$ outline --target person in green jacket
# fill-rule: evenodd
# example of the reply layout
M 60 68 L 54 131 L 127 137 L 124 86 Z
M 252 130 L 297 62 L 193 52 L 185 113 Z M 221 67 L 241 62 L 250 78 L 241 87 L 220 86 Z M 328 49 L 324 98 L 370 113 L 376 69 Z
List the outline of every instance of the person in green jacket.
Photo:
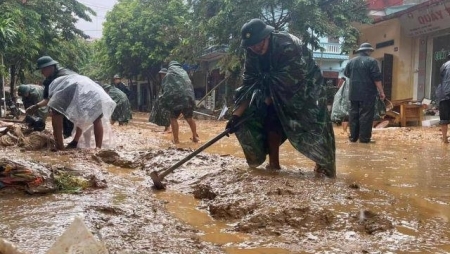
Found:
M 119 125 L 129 124 L 128 123 L 129 121 L 132 117 L 130 102 L 129 101 L 127 95 L 118 88 L 112 85 L 108 84 L 100 84 L 105 91 L 112 99 L 116 104 L 116 106 L 111 117 L 111 125 L 118 121 Z
M 21 96 L 25 108 L 27 108 L 41 101 L 43 98 L 44 87 L 42 86 L 30 84 L 22 84 L 20 85 L 19 85 L 17 90 L 18 92 L 18 96 Z M 40 118 L 45 122 L 46 119 L 48 115 L 48 108 L 49 107 L 45 106 L 40 108 L 39 109 L 33 116 L 39 117 Z
M 227 123 L 226 128 L 235 134 L 244 152 L 249 167 L 256 167 L 265 162 L 268 153 L 269 162 L 266 168 L 276 170 L 281 168 L 279 161 L 279 147 L 287 138 L 295 149 L 316 163 L 315 170 L 317 176 L 336 177 L 335 154 L 335 141 L 332 125 L 326 103 L 326 89 L 320 69 L 312 58 L 312 53 L 297 37 L 286 32 L 280 32 L 259 19 L 253 19 L 243 25 L 241 32 L 241 46 L 246 50 L 243 81 L 243 85 L 236 90 L 235 97 L 235 107 L 232 117 Z M 243 118 L 248 119 L 241 124 L 237 125 Z
M 196 129 L 197 127 L 193 117 L 193 113 L 195 106 L 194 91 L 192 83 L 187 73 L 177 61 L 171 61 L 168 66 L 167 74 L 163 77 L 162 84 L 163 90 L 159 99 L 163 108 L 164 108 L 170 112 L 170 124 L 172 129 L 173 141 L 175 144 L 179 143 L 179 128 L 177 120 L 182 113 L 190 127 L 192 134 L 191 140 L 198 143 L 199 139 Z

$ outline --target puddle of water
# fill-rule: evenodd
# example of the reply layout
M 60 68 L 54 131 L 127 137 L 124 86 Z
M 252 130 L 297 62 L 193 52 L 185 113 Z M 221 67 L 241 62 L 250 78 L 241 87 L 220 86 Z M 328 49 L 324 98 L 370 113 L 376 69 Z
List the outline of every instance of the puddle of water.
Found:
M 206 212 L 200 211 L 197 207 L 200 202 L 190 195 L 186 195 L 179 193 L 167 191 L 162 192 L 156 192 L 156 197 L 167 202 L 166 209 L 175 217 L 192 226 L 196 229 L 202 231 L 202 235 L 200 235 L 200 240 L 222 245 L 229 245 L 235 243 L 239 243 L 250 240 L 251 237 L 247 235 L 239 233 L 229 233 L 225 232 L 230 226 L 223 222 L 211 218 Z M 235 247 L 226 247 L 225 252 L 232 254 L 279 254 L 290 253 L 289 251 L 279 248 L 261 248 L 247 249 Z
M 192 196 L 168 191 L 163 192 L 157 192 L 157 197 L 168 202 L 166 206 L 170 213 L 179 219 L 187 223 L 195 228 L 204 232 L 205 233 L 199 237 L 203 240 L 219 244 L 233 243 L 245 241 L 248 237 L 242 234 L 228 233 L 224 232 L 229 226 L 223 222 L 214 220 L 206 213 L 201 211 L 196 208 L 199 204 L 199 201 Z
M 429 217 L 440 217 L 446 221 L 450 221 L 450 171 L 449 166 L 450 162 L 450 146 L 441 145 L 430 142 L 417 143 L 413 144 L 396 140 L 383 139 L 383 132 L 374 133 L 378 143 L 372 144 L 348 143 L 345 135 L 336 135 L 336 146 L 337 170 L 338 178 L 343 178 L 350 182 L 356 182 L 368 188 L 378 190 L 385 190 L 402 199 L 407 199 L 407 204 L 412 202 L 418 207 Z M 302 171 L 312 171 L 314 163 L 295 150 L 289 143 L 285 142 L 280 149 L 280 160 L 282 167 L 292 172 L 302 169 Z M 208 130 L 199 129 L 202 144 L 194 144 L 189 141 L 190 133 L 184 121 L 179 121 L 181 126 L 185 125 L 180 134 L 180 139 L 186 141 L 179 146 L 195 149 L 212 138 L 224 128 L 226 121 L 208 123 Z M 234 135 L 225 137 L 208 148 L 205 152 L 224 155 L 228 154 L 240 158 L 245 162 L 243 153 Z M 165 138 L 171 138 L 170 134 Z

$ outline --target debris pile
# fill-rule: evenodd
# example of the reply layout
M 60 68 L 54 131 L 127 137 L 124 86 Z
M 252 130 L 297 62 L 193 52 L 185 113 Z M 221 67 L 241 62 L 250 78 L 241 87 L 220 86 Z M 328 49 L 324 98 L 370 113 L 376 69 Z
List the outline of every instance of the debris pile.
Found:
M 80 166 L 75 166 L 75 168 L 70 168 L 60 165 L 54 166 L 50 169 L 37 163 L 19 160 L 12 160 L 4 158 L 0 158 L 0 189 L 8 187 L 25 191 L 30 194 L 41 193 L 61 192 L 70 193 L 78 193 L 88 188 L 103 188 L 107 187 L 106 182 L 99 168 L 89 165 L 84 168 Z
M 40 132 L 31 130 L 23 126 L 18 125 L 9 123 L 1 122 L 0 120 L 0 146 L 15 146 L 22 147 L 26 150 L 30 150 L 51 149 L 55 143 L 53 137 L 49 132 L 44 130 Z

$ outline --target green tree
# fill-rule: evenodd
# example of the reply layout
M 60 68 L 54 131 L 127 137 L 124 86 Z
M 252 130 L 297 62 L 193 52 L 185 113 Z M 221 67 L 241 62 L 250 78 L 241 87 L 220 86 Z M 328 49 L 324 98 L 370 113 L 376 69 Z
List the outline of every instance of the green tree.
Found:
M 17 34 L 14 23 L 10 18 L 6 18 L 4 16 L 0 17 L 0 48 L 1 52 L 0 55 L 1 59 L 0 66 L 0 75 L 5 75 L 6 73 L 5 74 L 4 58 L 3 51 L 4 53 L 7 49 L 9 45 L 11 45 L 15 38 Z
M 182 43 L 183 39 L 180 35 L 180 29 L 186 26 L 189 23 L 187 6 L 183 2 L 183 0 L 123 0 L 114 6 L 113 10 L 107 14 L 103 34 L 101 45 L 105 46 L 106 50 L 101 51 L 99 59 L 107 72 L 111 76 L 116 73 L 120 73 L 121 75 L 130 79 L 143 79 L 148 81 L 149 87 L 148 86 L 149 97 L 152 98 L 156 95 L 158 79 L 157 74 L 162 65 L 166 60 L 171 58 L 173 49 Z
M 75 0 L 57 1 L 59 0 L 47 0 L 33 1 L 3 0 L 0 4 L 0 10 L 3 19 L 10 19 L 14 25 L 14 30 L 17 34 L 4 52 L 5 65 L 10 69 L 10 81 L 11 91 L 14 91 L 14 86 L 18 77 L 22 83 L 24 80 L 26 71 L 33 71 L 35 66 L 36 59 L 41 55 L 47 54 L 60 61 L 63 65 L 76 66 L 77 60 L 74 56 L 78 56 L 83 49 L 78 49 L 74 52 L 76 45 L 83 47 L 84 45 L 76 43 L 81 38 L 87 38 L 88 36 L 74 26 L 78 19 L 91 20 L 89 15 L 96 15 L 92 10 Z

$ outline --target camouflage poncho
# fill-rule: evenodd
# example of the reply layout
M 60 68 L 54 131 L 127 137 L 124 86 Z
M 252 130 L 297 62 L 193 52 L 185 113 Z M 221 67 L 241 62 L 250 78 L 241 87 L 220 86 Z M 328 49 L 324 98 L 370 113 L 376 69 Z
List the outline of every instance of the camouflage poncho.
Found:
M 166 127 L 170 125 L 170 112 L 166 109 L 161 106 L 160 98 L 158 97 L 159 98 L 155 101 L 150 114 L 149 121 L 159 126 L 164 126 Z M 160 95 L 163 92 L 161 91 Z
M 163 91 L 159 99 L 162 107 L 167 110 L 171 111 L 178 110 L 186 108 L 193 108 L 195 105 L 194 95 L 194 91 L 193 86 L 189 77 L 187 73 L 181 66 L 178 62 L 173 61 L 169 63 L 169 67 L 166 75 L 162 81 L 162 87 Z
M 103 86 L 103 87 L 106 92 L 116 104 L 116 106 L 111 117 L 111 121 L 116 121 L 120 123 L 126 123 L 130 120 L 132 115 L 130 103 L 128 98 L 127 95 L 118 88 L 116 86 L 110 85 L 105 85 L 107 86 Z
M 314 161 L 326 171 L 327 176 L 334 177 L 336 173 L 335 164 L 335 143 L 333 130 L 326 105 L 326 90 L 320 70 L 312 58 L 311 52 L 303 45 L 299 39 L 287 33 L 281 32 L 272 32 L 268 52 L 263 56 L 259 56 L 247 48 L 243 86 L 237 89 L 235 99 L 236 106 L 242 102 L 250 100 L 254 91 L 258 91 L 255 101 L 244 113 L 244 117 L 253 112 L 257 113 L 251 120 L 244 123 L 236 133 L 249 165 L 256 166 L 263 163 L 268 153 L 267 139 L 263 124 L 264 118 L 266 113 L 264 100 L 267 96 L 272 99 L 276 112 L 283 128 L 284 136 L 282 140 L 288 139 L 295 149 Z M 270 70 L 263 72 L 263 68 Z

